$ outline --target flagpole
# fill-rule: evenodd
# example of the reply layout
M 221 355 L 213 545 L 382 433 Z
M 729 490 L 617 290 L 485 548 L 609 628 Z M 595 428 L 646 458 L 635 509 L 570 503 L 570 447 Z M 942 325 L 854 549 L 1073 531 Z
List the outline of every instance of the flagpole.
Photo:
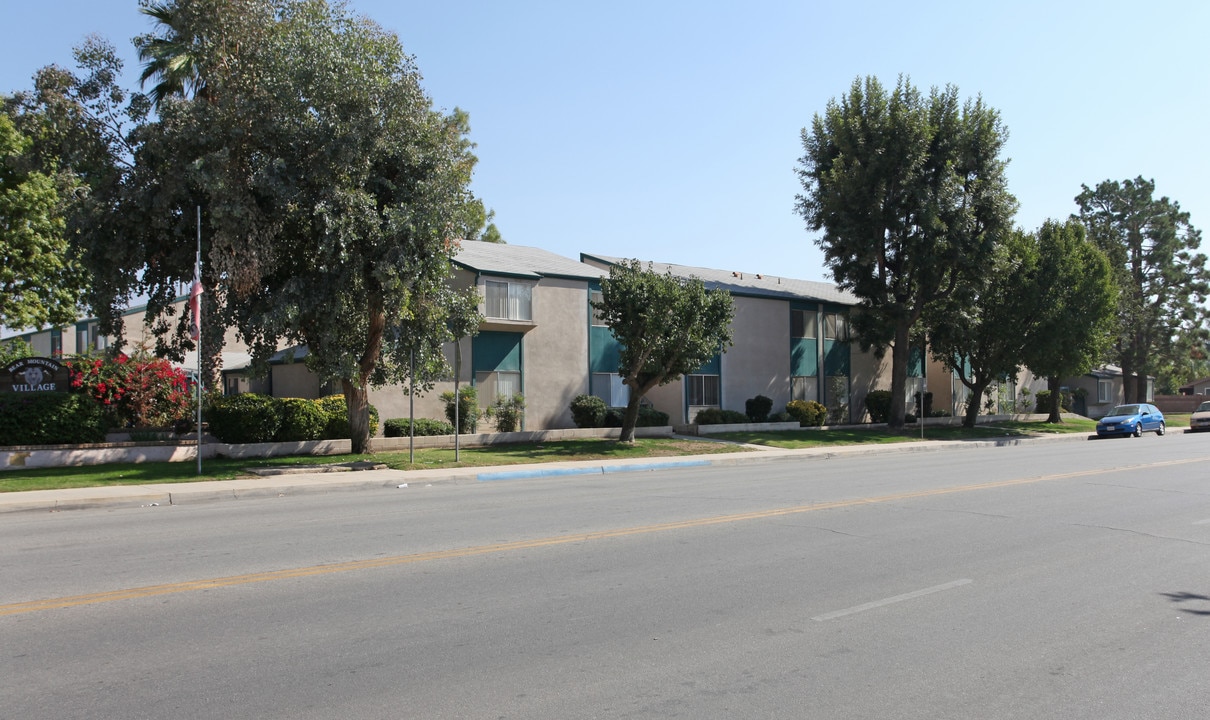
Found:
M 202 375 L 202 343 L 201 320 L 201 296 L 195 296 L 194 300 L 197 305 L 197 328 L 198 336 L 195 346 L 197 353 L 197 415 L 196 419 L 197 433 L 196 455 L 197 459 L 197 475 L 202 475 L 202 398 L 203 394 Z M 195 263 L 195 284 L 200 283 L 201 267 L 201 209 L 199 204 L 196 209 L 197 229 L 197 247 Z

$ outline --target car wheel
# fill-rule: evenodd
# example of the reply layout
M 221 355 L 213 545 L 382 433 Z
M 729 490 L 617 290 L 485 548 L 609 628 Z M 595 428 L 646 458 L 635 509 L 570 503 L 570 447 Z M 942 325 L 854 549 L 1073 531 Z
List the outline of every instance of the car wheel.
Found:
M 1166 426 L 1164 422 L 1161 422 L 1157 429 L 1157 435 L 1162 436 L 1166 433 Z
M 1135 425 L 1132 434 L 1135 438 L 1141 437 L 1142 431 L 1141 422 Z

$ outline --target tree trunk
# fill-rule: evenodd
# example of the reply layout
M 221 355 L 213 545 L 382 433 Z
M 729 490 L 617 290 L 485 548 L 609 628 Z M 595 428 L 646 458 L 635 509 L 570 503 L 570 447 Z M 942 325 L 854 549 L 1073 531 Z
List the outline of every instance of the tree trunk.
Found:
M 1134 380 L 1134 364 L 1129 360 L 1124 358 L 1121 366 L 1124 396 L 1123 403 L 1130 404 L 1138 402 L 1136 392 L 1136 386 Z M 1117 403 L 1116 398 L 1111 401 Z
M 1055 375 L 1048 377 L 1048 388 L 1050 395 L 1050 401 L 1049 416 L 1047 422 L 1056 424 L 1062 423 L 1061 410 L 1061 379 Z
M 368 392 L 365 387 L 359 387 L 347 379 L 342 379 L 341 383 L 348 410 L 348 419 L 353 453 L 358 454 L 372 453 L 372 440 L 369 433 L 369 415 Z
M 892 368 L 891 401 L 888 418 L 888 428 L 895 430 L 902 430 L 905 422 L 906 404 L 906 381 L 910 351 L 909 337 L 910 323 L 900 321 L 896 326 L 894 344 L 892 350 Z
M 619 442 L 632 444 L 634 441 L 634 435 L 640 404 L 643 394 L 636 392 L 632 388 L 623 419 L 623 422 L 619 438 Z
M 968 401 L 962 424 L 966 428 L 974 428 L 977 423 L 977 419 L 982 402 L 983 395 L 990 384 L 990 380 L 984 381 L 976 381 L 973 385 L 967 387 L 972 391 Z

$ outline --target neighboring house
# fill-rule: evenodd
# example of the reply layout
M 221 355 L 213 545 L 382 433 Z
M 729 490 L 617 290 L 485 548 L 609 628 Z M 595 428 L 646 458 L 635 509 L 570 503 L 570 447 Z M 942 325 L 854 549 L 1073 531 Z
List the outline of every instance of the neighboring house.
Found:
M 746 400 L 761 394 L 772 399 L 774 412 L 780 412 L 790 400 L 816 400 L 829 408 L 829 422 L 846 423 L 861 422 L 865 414 L 864 396 L 875 387 L 889 387 L 889 357 L 880 360 L 872 353 L 864 353 L 849 339 L 848 314 L 858 300 L 830 284 L 774 276 L 661 263 L 651 263 L 657 272 L 701 279 L 707 287 L 729 291 L 734 301 L 733 346 L 690 375 L 649 392 L 647 396 L 656 409 L 668 413 L 673 424 L 692 422 L 698 411 L 710 407 L 744 412 Z M 610 405 L 624 405 L 627 390 L 617 377 L 617 342 L 604 326 L 594 326 L 590 336 L 593 393 L 605 398 Z M 581 261 L 599 268 L 602 275 L 624 258 L 582 252 Z
M 1064 379 L 1063 385 L 1072 390 L 1081 390 L 1085 392 L 1077 394 L 1074 412 L 1091 418 L 1099 418 L 1104 416 L 1115 406 L 1124 402 L 1125 397 L 1123 375 L 1119 367 L 1112 365 L 1105 365 L 1079 377 Z M 1148 377 L 1146 385 L 1146 397 L 1140 400 L 1146 402 L 1154 402 L 1154 377 Z
M 1180 387 L 1179 392 L 1183 395 L 1210 395 L 1210 378 L 1202 378 L 1191 383 Z

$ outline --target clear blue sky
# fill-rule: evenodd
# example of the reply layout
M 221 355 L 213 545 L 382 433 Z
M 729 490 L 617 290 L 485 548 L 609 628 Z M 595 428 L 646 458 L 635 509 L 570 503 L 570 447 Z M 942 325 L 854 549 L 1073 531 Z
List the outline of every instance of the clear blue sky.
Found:
M 816 280 L 827 279 L 820 252 L 793 210 L 801 129 L 857 77 L 872 74 L 891 86 L 902 72 L 922 88 L 953 83 L 965 98 L 978 94 L 1000 111 L 1007 127 L 1010 188 L 1021 201 L 1016 223 L 1028 229 L 1072 213 L 1080 185 L 1145 176 L 1191 213 L 1194 226 L 1210 230 L 1208 100 L 1210 4 L 1201 0 L 956 2 L 616 1 L 610 3 L 354 0 L 350 7 L 397 33 L 425 77 L 424 85 L 438 107 L 467 109 L 480 160 L 473 188 L 491 209 L 506 240 L 575 257 L 582 251 Z M 129 83 L 137 76 L 130 38 L 150 28 L 134 0 L 0 0 L 0 92 L 26 88 L 35 69 L 53 63 L 72 66 L 71 47 L 92 31 L 107 38 L 128 58 Z

